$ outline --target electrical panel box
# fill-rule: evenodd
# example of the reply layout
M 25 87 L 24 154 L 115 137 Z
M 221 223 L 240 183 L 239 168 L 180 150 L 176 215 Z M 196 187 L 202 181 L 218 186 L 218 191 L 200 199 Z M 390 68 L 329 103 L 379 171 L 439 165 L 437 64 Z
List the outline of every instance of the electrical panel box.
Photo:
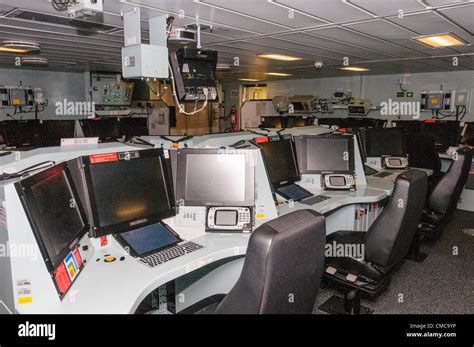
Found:
M 34 93 L 32 88 L 17 87 L 13 87 L 9 89 L 9 106 L 34 106 Z
M 369 113 L 370 109 L 370 103 L 369 101 L 364 99 L 360 100 L 355 100 L 355 99 L 351 101 L 350 102 L 347 107 L 347 115 L 350 116 L 365 116 Z
M 70 18 L 80 18 L 94 16 L 98 13 L 103 12 L 103 0 L 76 0 L 74 5 L 70 6 L 68 10 L 68 14 Z
M 207 88 L 208 92 L 207 101 L 218 101 L 216 78 L 217 56 L 217 51 L 213 51 L 190 48 L 184 48 L 170 55 L 170 62 L 173 72 L 177 95 L 179 100 L 185 102 L 193 102 L 206 100 L 206 96 L 204 93 L 204 88 Z
M 114 83 L 109 83 L 100 87 L 94 87 L 92 91 L 92 98 L 96 105 L 123 106 L 121 105 L 129 106 L 131 105 L 132 95 L 133 95 L 134 83 L 120 82 L 116 82 Z
M 4 107 L 9 106 L 9 92 L 7 88 L 1 87 L 0 88 L 0 106 Z
M 426 109 L 431 110 L 442 110 L 444 106 L 444 93 L 441 91 L 437 92 L 429 92 L 427 98 Z
M 122 73 L 124 78 L 147 78 L 166 79 L 169 77 L 168 68 L 168 48 L 163 46 L 141 44 L 121 48 L 122 49 Z
M 469 91 L 467 90 L 460 90 L 458 91 L 452 91 L 454 92 L 452 105 L 457 106 L 468 106 L 469 98 Z

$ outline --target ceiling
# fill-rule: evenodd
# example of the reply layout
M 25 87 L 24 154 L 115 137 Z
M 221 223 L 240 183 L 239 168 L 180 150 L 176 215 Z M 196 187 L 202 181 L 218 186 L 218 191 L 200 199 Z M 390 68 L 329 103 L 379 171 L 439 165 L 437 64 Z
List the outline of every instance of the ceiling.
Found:
M 56 11 L 48 0 L 0 0 L 0 41 L 12 39 L 34 41 L 41 45 L 41 55 L 50 61 L 49 69 L 69 71 L 120 71 L 123 40 L 121 12 L 138 6 L 141 11 L 143 35 L 147 43 L 148 18 L 168 14 L 175 17 L 174 25 L 183 26 L 198 22 L 212 26 L 212 31 L 204 31 L 202 35 L 202 47 L 219 51 L 219 63 L 231 65 L 230 70 L 220 71 L 217 76 L 222 82 L 246 78 L 273 80 L 283 78 L 266 76 L 262 72 L 280 72 L 292 74 L 291 78 L 308 78 L 346 76 L 355 74 L 337 69 L 342 63 L 344 57 L 348 57 L 351 65 L 370 68 L 369 74 L 383 74 L 474 70 L 474 0 L 237 0 L 104 0 L 104 15 L 81 24 L 80 29 L 59 22 L 68 13 Z M 469 44 L 451 48 L 432 49 L 412 40 L 414 36 L 451 32 Z M 300 57 L 301 61 L 285 62 L 258 58 L 256 54 L 277 53 Z M 0 53 L 0 65 L 14 67 L 14 56 Z M 315 69 L 314 61 L 323 61 L 322 69 Z M 452 60 L 454 56 L 458 57 L 459 65 L 453 67 Z M 55 15 L 48 18 L 48 22 L 43 21 L 42 14 Z M 235 57 L 239 57 L 239 66 L 233 66 Z M 57 24 L 49 22 L 52 17 Z M 37 20 L 26 19 L 33 17 Z

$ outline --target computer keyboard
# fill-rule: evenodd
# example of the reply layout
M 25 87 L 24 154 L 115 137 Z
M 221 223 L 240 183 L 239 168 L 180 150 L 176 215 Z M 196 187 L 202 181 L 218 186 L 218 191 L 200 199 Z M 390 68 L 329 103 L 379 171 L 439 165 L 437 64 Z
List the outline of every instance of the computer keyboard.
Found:
M 146 256 L 138 259 L 139 261 L 146 265 L 150 267 L 154 267 L 176 258 L 190 253 L 198 250 L 204 248 L 204 247 L 196 243 L 192 242 L 187 242 L 180 245 L 176 245 Z
M 317 203 L 321 202 L 325 200 L 330 199 L 330 197 L 322 195 L 318 195 L 299 201 L 303 204 L 308 205 L 313 205 Z
M 375 177 L 382 178 L 390 176 L 394 173 L 393 172 L 383 171 L 377 174 L 373 175 Z

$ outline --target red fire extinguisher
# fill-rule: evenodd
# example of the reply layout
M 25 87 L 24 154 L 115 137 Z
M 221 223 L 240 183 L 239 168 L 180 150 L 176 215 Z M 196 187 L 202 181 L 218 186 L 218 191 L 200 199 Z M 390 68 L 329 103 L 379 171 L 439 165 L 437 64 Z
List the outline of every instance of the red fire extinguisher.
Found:
M 237 126 L 237 108 L 234 104 L 231 108 L 230 113 L 230 117 L 231 125 L 232 129 L 231 130 L 232 132 L 236 132 L 238 131 Z

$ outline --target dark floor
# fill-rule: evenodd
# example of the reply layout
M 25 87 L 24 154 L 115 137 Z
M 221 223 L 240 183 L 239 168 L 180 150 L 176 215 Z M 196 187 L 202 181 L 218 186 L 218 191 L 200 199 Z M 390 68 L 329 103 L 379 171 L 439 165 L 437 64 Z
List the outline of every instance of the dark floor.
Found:
M 451 221 L 446 227 L 440 239 L 434 243 L 424 243 L 421 250 L 429 255 L 423 263 L 417 263 L 410 261 L 406 261 L 400 270 L 393 275 L 389 289 L 374 301 L 363 300 L 362 304 L 373 309 L 375 314 L 456 314 L 467 313 L 474 314 L 474 237 L 464 233 L 463 229 L 474 228 L 474 212 L 456 211 Z M 319 293 L 313 313 L 325 313 L 317 309 L 321 304 L 334 294 L 341 296 L 336 290 L 326 289 Z M 403 294 L 403 303 L 398 302 L 399 294 Z M 454 255 L 454 247 L 457 247 L 458 255 Z

